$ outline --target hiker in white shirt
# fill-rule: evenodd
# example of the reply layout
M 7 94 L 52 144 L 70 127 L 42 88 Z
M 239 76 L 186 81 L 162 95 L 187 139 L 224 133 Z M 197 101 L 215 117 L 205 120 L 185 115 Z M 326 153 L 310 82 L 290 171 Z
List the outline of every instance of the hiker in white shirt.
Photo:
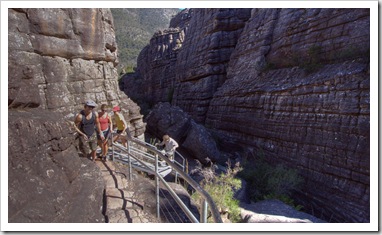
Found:
M 165 146 L 163 152 L 163 153 L 167 155 L 171 161 L 174 161 L 174 155 L 177 147 L 179 147 L 178 143 L 168 135 L 164 135 L 163 137 L 163 141 L 160 143 L 155 144 L 155 146 Z

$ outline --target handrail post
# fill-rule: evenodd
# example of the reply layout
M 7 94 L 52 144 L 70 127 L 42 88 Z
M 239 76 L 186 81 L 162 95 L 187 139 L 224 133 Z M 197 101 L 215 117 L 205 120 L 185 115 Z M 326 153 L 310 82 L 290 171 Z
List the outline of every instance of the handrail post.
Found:
M 203 223 L 207 223 L 207 215 L 208 209 L 207 211 L 208 207 L 208 204 L 206 200 L 203 200 L 201 211 L 201 215 L 200 222 Z
M 111 140 L 112 152 L 112 156 L 111 160 L 114 161 L 114 145 L 113 138 L 113 134 L 112 130 L 110 130 L 111 132 L 110 131 L 111 135 Z
M 129 181 L 133 180 L 132 179 L 132 168 L 131 161 L 131 157 L 130 154 L 131 156 L 130 148 L 131 150 L 130 146 L 130 142 L 132 141 L 127 141 L 128 153 L 129 169 Z
M 175 169 L 175 183 L 177 183 L 178 175 L 178 173 Z M 174 155 L 174 162 L 176 162 L 176 156 L 177 152 L 175 150 Z
M 158 156 L 159 155 L 155 154 L 155 178 L 156 194 L 156 202 L 157 216 L 159 223 L 160 221 L 160 209 L 159 192 L 159 180 L 158 173 L 159 175 L 158 168 Z

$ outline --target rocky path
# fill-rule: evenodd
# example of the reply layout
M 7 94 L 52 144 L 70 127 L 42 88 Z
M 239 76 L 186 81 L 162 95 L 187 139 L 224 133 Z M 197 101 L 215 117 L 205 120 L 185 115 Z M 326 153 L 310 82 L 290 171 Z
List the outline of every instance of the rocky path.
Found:
M 110 161 L 104 162 L 97 159 L 96 164 L 101 170 L 105 185 L 104 198 L 103 212 L 105 216 L 105 221 L 108 223 L 148 223 L 157 222 L 154 216 L 144 210 L 144 206 L 145 202 L 140 198 L 134 189 L 133 183 L 129 182 L 128 180 L 126 172 L 122 172 L 116 163 Z

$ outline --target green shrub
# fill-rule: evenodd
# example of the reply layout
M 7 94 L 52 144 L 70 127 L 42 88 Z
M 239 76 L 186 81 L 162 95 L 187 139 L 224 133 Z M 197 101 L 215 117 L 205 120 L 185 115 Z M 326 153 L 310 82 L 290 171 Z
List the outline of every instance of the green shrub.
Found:
M 236 177 L 237 173 L 242 169 L 238 164 L 232 169 L 229 163 L 227 163 L 227 172 L 224 174 L 217 175 L 214 170 L 213 166 L 208 168 L 200 169 L 200 171 L 204 177 L 203 182 L 202 180 L 201 185 L 206 192 L 210 195 L 218 208 L 221 214 L 228 213 L 228 217 L 231 222 L 240 222 L 241 220 L 240 214 L 239 201 L 234 198 L 234 191 L 240 189 L 241 185 L 241 181 Z M 191 196 L 200 206 L 202 203 L 202 199 L 199 193 L 195 193 Z
M 134 73 L 135 72 L 134 69 L 135 65 L 131 64 L 129 64 L 124 67 L 125 73 Z

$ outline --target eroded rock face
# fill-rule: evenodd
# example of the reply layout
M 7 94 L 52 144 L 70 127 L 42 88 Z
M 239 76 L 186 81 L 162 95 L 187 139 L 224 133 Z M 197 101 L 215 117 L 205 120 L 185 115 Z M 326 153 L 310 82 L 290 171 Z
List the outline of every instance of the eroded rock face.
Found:
M 125 111 L 126 119 L 130 121 L 137 135 L 143 135 L 144 127 L 140 113 L 140 108 L 123 93 L 119 91 L 117 70 L 115 66 L 118 64 L 116 43 L 112 16 L 109 9 L 9 9 L 9 30 L 8 37 L 9 41 L 8 68 L 9 75 L 8 79 L 9 89 L 8 104 L 10 109 L 27 107 L 32 108 L 41 107 L 48 110 L 61 113 L 70 120 L 74 119 L 74 115 L 82 109 L 85 100 L 92 99 L 99 105 L 105 103 L 111 106 L 120 105 Z
M 8 216 L 9 222 L 20 222 L 24 223 L 37 222 L 76 222 L 80 223 L 87 222 L 105 222 L 102 213 L 102 199 L 104 184 L 97 166 L 86 158 L 80 158 L 75 147 L 78 144 L 73 133 L 62 116 L 42 109 L 31 109 L 27 110 L 9 110 L 8 161 Z
M 117 72 L 115 67 L 118 63 L 112 16 L 109 9 L 8 9 L 8 16 L 8 60 L 8 114 L 9 122 L 8 147 L 9 193 L 8 198 L 9 222 L 104 222 L 102 211 L 102 197 L 104 186 L 97 166 L 87 159 L 78 157 L 77 143 L 74 133 L 67 124 L 67 120 L 74 121 L 74 115 L 83 109 L 84 100 L 91 99 L 98 104 L 120 105 L 130 123 L 135 136 L 143 135 L 145 128 L 139 107 L 118 89 Z
M 176 23 L 187 28 L 181 47 L 176 52 L 176 58 L 157 57 L 159 52 L 142 52 L 136 79 L 138 83 L 136 90 L 143 90 L 151 99 L 151 105 L 166 99 L 186 112 L 199 123 L 203 124 L 219 138 L 219 146 L 226 151 L 236 150 L 262 152 L 270 161 L 298 169 L 306 181 L 305 186 L 298 194 L 299 203 L 304 205 L 306 209 L 318 211 L 328 220 L 336 222 L 369 222 L 370 198 L 369 102 L 369 81 L 370 20 L 369 9 L 190 9 L 185 16 L 178 17 L 171 26 Z M 151 41 L 150 47 L 155 47 L 155 42 Z M 183 17 L 188 23 L 182 24 Z M 156 68 L 150 72 L 153 64 Z
M 138 68 L 136 73 L 132 74 L 126 74 L 122 77 L 120 85 L 122 90 L 135 101 L 140 102 L 141 107 L 145 104 L 151 105 L 158 101 L 167 102 L 172 102 L 174 91 L 174 86 L 176 83 L 176 76 L 175 65 L 178 51 L 182 47 L 182 43 L 184 39 L 185 29 L 175 28 L 172 28 L 156 33 L 150 41 L 150 45 L 146 46 L 141 52 L 138 58 L 138 64 L 143 65 L 142 67 Z M 159 75 L 161 79 L 155 79 Z

